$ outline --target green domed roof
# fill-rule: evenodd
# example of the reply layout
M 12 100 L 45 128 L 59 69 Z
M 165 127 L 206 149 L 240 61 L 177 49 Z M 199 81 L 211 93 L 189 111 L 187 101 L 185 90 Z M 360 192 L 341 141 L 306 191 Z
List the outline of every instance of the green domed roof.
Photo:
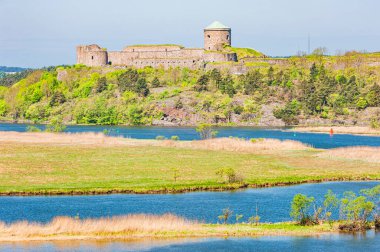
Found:
M 221 29 L 224 30 L 228 30 L 231 28 L 229 27 L 228 27 L 218 21 L 214 21 L 214 22 L 205 28 L 205 30 L 215 30 L 213 29 L 217 30 Z

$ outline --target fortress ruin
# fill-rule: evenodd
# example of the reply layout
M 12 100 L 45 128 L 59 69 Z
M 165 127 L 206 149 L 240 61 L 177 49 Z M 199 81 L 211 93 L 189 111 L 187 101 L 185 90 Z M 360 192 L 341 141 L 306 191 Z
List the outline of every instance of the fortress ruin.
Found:
M 108 65 L 119 66 L 132 66 L 138 68 L 142 68 L 147 66 L 156 67 L 161 66 L 165 68 L 174 67 L 200 68 L 205 66 L 208 62 L 234 62 L 238 61 L 236 53 L 224 52 L 224 46 L 231 46 L 231 28 L 230 28 L 216 21 L 204 29 L 204 48 L 185 48 L 179 45 L 163 44 L 165 45 L 138 45 L 125 47 L 122 51 L 108 51 L 95 44 L 91 45 L 83 45 L 77 46 L 77 64 L 83 64 L 89 66 L 104 66 Z

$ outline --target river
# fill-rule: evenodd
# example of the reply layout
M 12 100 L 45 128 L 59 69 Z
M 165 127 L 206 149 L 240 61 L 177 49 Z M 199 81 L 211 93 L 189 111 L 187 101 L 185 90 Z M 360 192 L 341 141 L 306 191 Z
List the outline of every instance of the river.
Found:
M 363 136 L 344 134 L 337 134 L 331 137 L 329 134 L 317 133 L 298 133 L 287 131 L 287 128 L 266 128 L 244 127 L 219 127 L 215 129 L 218 131 L 217 137 L 228 137 L 230 136 L 248 139 L 253 138 L 271 138 L 283 140 L 292 140 L 299 141 L 317 148 L 323 148 L 327 149 L 332 148 L 352 146 L 380 146 L 380 136 Z M 138 127 L 116 126 L 91 126 L 71 125 L 66 128 L 66 132 L 76 133 L 81 132 L 102 132 L 106 129 L 111 136 L 120 136 L 128 138 L 145 139 L 154 139 L 158 136 L 162 136 L 169 138 L 172 136 L 178 136 L 182 140 L 192 140 L 199 139 L 198 133 L 196 132 L 195 128 L 187 127 Z M 0 123 L 0 131 L 9 131 L 24 132 L 27 130 L 28 124 L 22 124 Z M 41 129 L 45 129 L 45 125 L 33 125 Z

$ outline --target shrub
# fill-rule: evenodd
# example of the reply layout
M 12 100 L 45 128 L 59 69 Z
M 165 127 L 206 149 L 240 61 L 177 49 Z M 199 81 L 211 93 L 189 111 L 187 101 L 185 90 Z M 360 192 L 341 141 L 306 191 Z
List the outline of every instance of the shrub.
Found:
M 216 173 L 216 175 L 220 176 L 221 181 L 223 181 L 225 183 L 231 183 L 238 182 L 238 177 L 235 170 L 232 168 L 220 168 Z
M 160 87 L 161 84 L 159 79 L 156 77 L 155 76 L 151 83 L 152 88 L 155 88 Z
M 222 210 L 222 215 L 218 216 L 218 219 L 222 221 L 223 221 L 224 224 L 226 224 L 229 218 L 233 213 L 233 211 L 232 211 L 228 208 Z
M 171 136 L 171 140 L 176 141 L 178 141 L 180 139 L 179 136 Z
M 41 129 L 37 128 L 39 127 L 29 125 L 29 127 L 28 125 L 26 131 L 29 132 L 41 132 Z
M 54 133 L 63 132 L 66 128 L 66 127 L 63 123 L 63 121 L 61 117 L 56 117 L 52 119 L 49 125 L 47 125 L 46 130 L 48 132 L 56 132 Z
M 296 100 L 292 100 L 292 101 L 286 104 L 284 108 L 278 108 L 273 111 L 273 114 L 276 118 L 281 119 L 288 125 L 294 125 L 298 124 L 298 119 L 297 117 L 300 113 L 300 109 L 301 107 L 298 101 Z
M 167 139 L 163 136 L 159 135 L 160 136 L 156 136 L 156 140 L 163 140 Z
M 215 138 L 218 132 L 214 130 L 213 131 L 212 125 L 203 123 L 201 124 L 199 124 L 196 128 L 196 130 L 199 134 L 201 139 L 208 139 Z

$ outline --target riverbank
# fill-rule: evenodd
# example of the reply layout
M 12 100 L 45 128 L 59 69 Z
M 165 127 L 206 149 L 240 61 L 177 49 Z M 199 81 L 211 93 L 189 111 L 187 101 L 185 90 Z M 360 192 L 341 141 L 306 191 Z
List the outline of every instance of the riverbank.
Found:
M 57 217 L 47 224 L 20 222 L 9 224 L 0 223 L 0 242 L 17 241 L 89 240 L 93 239 L 100 240 L 154 239 L 183 238 L 218 237 L 243 237 L 266 236 L 313 236 L 332 233 L 338 233 L 337 222 L 332 225 L 325 224 L 313 226 L 300 226 L 293 222 L 275 223 L 271 224 L 267 223 L 258 224 L 258 225 L 245 223 L 233 224 L 206 224 L 200 223 L 169 214 L 161 215 L 150 215 L 138 214 L 140 215 L 117 216 L 117 217 L 94 219 L 79 219 L 67 217 Z
M 75 134 L 0 132 L 0 195 L 62 195 L 125 193 L 178 193 L 196 191 L 212 191 L 233 190 L 245 188 L 297 184 L 311 182 L 355 180 L 380 180 L 380 151 L 376 148 L 368 148 L 372 151 L 359 152 L 357 148 L 343 148 L 338 151 L 330 150 L 314 149 L 298 142 L 267 139 L 253 141 L 225 138 L 199 141 L 141 140 L 111 137 L 93 133 Z M 227 169 L 233 173 L 231 181 L 223 172 Z
M 317 133 L 322 133 L 329 134 L 331 133 L 331 129 L 333 130 L 333 134 L 346 134 L 359 135 L 376 136 L 380 136 L 380 129 L 375 129 L 370 127 L 352 126 L 301 126 L 299 127 L 295 127 L 291 129 L 292 131 L 296 132 Z

